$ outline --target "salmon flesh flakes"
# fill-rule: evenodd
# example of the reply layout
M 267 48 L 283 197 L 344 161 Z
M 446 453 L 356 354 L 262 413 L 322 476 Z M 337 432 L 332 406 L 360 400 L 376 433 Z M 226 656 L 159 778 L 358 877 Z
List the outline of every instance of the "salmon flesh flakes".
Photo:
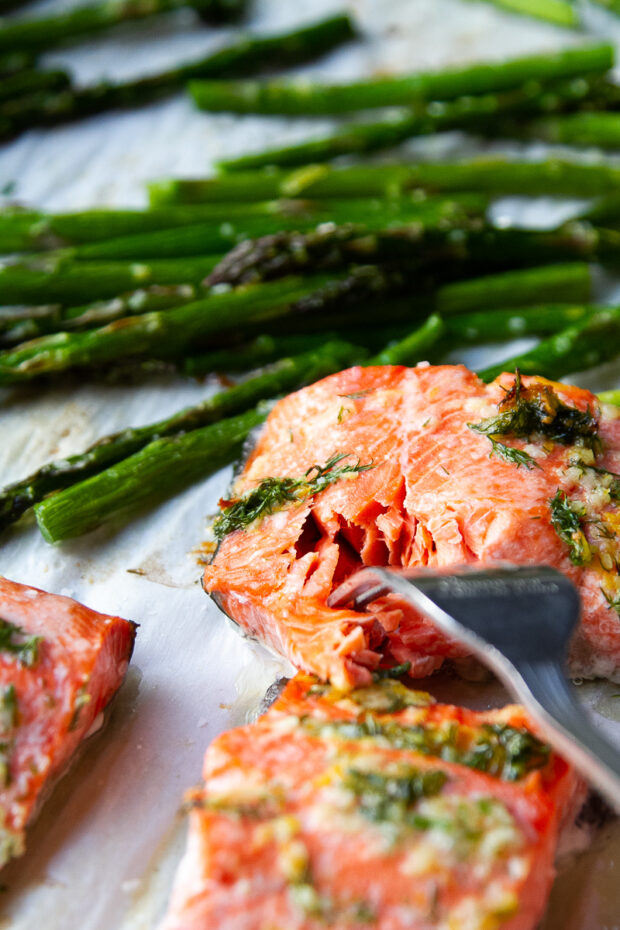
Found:
M 286 397 L 275 406 L 232 491 L 233 502 L 258 501 L 260 489 L 282 481 L 294 489 L 274 505 L 253 510 L 254 517 L 221 533 L 217 553 L 205 572 L 205 587 L 225 612 L 248 633 L 271 646 L 301 668 L 344 688 L 371 682 L 376 667 L 410 662 L 412 675 L 424 676 L 466 652 L 395 596 L 380 598 L 363 613 L 326 606 L 332 590 L 361 566 L 435 567 L 503 561 L 551 565 L 565 572 L 578 586 L 583 602 L 582 621 L 570 654 L 571 673 L 585 677 L 604 676 L 620 681 L 620 419 L 609 416 L 588 390 L 507 372 L 488 386 L 462 366 L 350 368 Z M 352 469 L 308 494 L 307 480 L 335 459 Z M 231 515 L 226 501 L 220 521 Z
M 133 648 L 135 625 L 126 620 L 97 613 L 70 599 L 49 594 L 0 577 L 0 866 L 24 851 L 26 826 L 33 818 L 43 798 L 67 764 L 84 737 L 96 726 L 106 706 L 122 683 Z
M 190 829 L 188 849 L 178 871 L 169 913 L 161 930 L 273 930 L 323 930 L 327 925 L 335 930 L 418 930 L 464 928 L 475 930 L 533 930 L 541 916 L 553 875 L 553 861 L 561 823 L 574 812 L 584 793 L 572 770 L 533 734 L 521 707 L 479 713 L 436 703 L 428 696 L 389 679 L 344 693 L 301 673 L 291 681 L 273 707 L 257 723 L 220 735 L 206 753 L 203 786 L 189 795 Z

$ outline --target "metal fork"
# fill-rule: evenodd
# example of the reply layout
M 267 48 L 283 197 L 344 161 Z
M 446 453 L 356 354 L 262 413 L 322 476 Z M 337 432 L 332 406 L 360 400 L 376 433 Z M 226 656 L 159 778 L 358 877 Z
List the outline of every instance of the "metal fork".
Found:
M 503 565 L 479 570 L 464 567 L 444 573 L 422 569 L 401 571 L 374 567 L 361 570 L 337 588 L 329 599 L 330 606 L 363 610 L 374 600 L 389 593 L 398 593 L 429 618 L 447 635 L 467 645 L 473 654 L 490 667 L 538 723 L 549 741 L 606 799 L 620 814 L 620 751 L 597 731 L 575 697 L 564 672 L 567 649 L 579 619 L 580 601 L 576 588 L 563 574 L 549 567 Z

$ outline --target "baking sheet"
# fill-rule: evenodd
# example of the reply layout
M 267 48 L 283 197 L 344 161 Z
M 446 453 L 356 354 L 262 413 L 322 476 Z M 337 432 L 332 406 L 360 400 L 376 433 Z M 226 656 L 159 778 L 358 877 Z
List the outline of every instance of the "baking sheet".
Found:
M 184 790 L 199 780 L 203 751 L 216 733 L 249 719 L 272 680 L 291 671 L 288 665 L 238 637 L 200 589 L 197 547 L 231 475 L 226 470 L 125 526 L 107 527 L 76 541 L 52 548 L 43 542 L 29 517 L 0 540 L 0 572 L 16 580 L 77 598 L 93 608 L 130 617 L 140 624 L 133 664 L 104 731 L 91 739 L 69 775 L 58 786 L 30 834 L 27 855 L 3 871 L 0 899 L 0 930 L 50 930 L 151 930 L 161 915 L 184 840 L 184 823 L 178 812 Z M 284 120 L 197 113 L 183 96 L 137 111 L 106 115 L 71 126 L 32 132 L 0 150 L 0 188 L 26 204 L 51 210 L 145 204 L 144 181 L 166 175 L 203 176 L 218 157 L 305 138 L 330 126 L 330 120 Z M 303 7 L 284 0 L 259 0 L 253 4 L 252 28 L 271 31 L 348 6 L 362 24 L 365 39 L 302 71 L 339 78 L 494 58 L 559 48 L 582 40 L 572 33 L 499 12 L 490 5 L 462 0 L 314 0 Z M 37 386 L 0 393 L 0 483 L 21 477 L 50 458 L 75 453 L 106 432 L 151 421 L 201 399 L 217 387 L 165 375 L 141 384 L 100 383 L 81 386 L 69 377 L 41 395 Z M 218 46 L 234 33 L 192 29 L 193 18 L 181 12 L 152 25 L 127 26 L 108 37 L 48 57 L 50 63 L 69 64 L 83 81 L 142 74 Z M 612 823 L 599 832 L 588 854 L 563 866 L 544 927 L 548 930 L 619 930 L 620 828 Z M 542 199 L 527 204 L 508 197 L 495 206 L 496 217 L 547 226 L 576 207 Z M 620 739 L 618 686 L 585 684 L 580 692 L 595 711 L 597 722 Z M 466 156 L 482 147 L 454 133 L 408 145 L 412 156 Z M 620 386 L 620 363 L 575 378 L 592 389 Z M 606 36 L 620 37 L 620 32 L 600 10 L 592 25 Z M 504 346 L 468 354 L 473 365 L 506 355 Z M 27 6 L 32 12 L 73 5 L 54 0 Z M 620 297 L 614 281 L 601 280 L 601 297 Z M 465 684 L 453 698 L 486 700 Z M 496 144 L 484 150 L 515 151 Z

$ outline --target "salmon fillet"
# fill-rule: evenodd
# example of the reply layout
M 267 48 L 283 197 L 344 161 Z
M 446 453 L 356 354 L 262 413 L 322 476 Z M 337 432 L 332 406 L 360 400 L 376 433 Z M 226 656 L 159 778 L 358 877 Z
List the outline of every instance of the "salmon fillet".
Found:
M 254 724 L 220 735 L 206 752 L 203 787 L 189 794 L 190 821 L 188 845 L 175 881 L 169 912 L 159 930 L 378 930 L 533 930 L 541 917 L 553 876 L 553 861 L 561 824 L 573 815 L 584 790 L 570 767 L 532 733 L 522 708 L 514 706 L 483 713 L 433 703 L 433 698 L 390 679 L 344 693 L 300 673 L 268 712 Z
M 136 626 L 127 620 L 98 613 L 68 598 L 54 595 L 0 577 L 0 773 L 0 866 L 24 852 L 26 826 L 32 820 L 45 794 L 66 766 L 75 750 L 89 731 L 97 727 L 104 709 L 122 683 L 133 648 Z
M 463 656 L 463 649 L 437 632 L 428 621 L 391 596 L 374 604 L 365 613 L 329 608 L 326 602 L 334 587 L 363 565 L 441 567 L 502 561 L 551 565 L 566 573 L 578 585 L 583 603 L 581 624 L 569 657 L 573 675 L 620 679 L 620 511 L 620 421 L 614 407 L 600 410 L 595 395 L 576 387 L 507 373 L 487 386 L 463 366 L 385 367 L 347 369 L 286 397 L 275 406 L 216 523 L 222 541 L 204 576 L 204 588 L 242 629 L 284 655 L 298 667 L 344 688 L 368 682 L 380 663 L 411 662 L 411 675 L 426 676 L 447 660 Z

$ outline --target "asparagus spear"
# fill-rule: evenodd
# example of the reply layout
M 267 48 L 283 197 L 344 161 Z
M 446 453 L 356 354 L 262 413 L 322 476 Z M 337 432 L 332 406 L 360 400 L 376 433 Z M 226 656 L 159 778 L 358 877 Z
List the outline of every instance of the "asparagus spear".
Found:
M 298 116 L 340 113 L 386 106 L 407 106 L 422 100 L 450 100 L 461 96 L 494 93 L 519 87 L 529 81 L 547 81 L 609 71 L 614 65 L 614 49 L 605 43 L 578 47 L 554 53 L 544 53 L 497 63 L 485 63 L 442 71 L 376 78 L 345 84 L 312 84 L 305 78 L 274 81 L 196 81 L 191 88 L 196 105 L 205 110 L 244 113 L 281 114 Z
M 369 223 L 374 227 L 390 228 L 412 223 L 444 227 L 461 225 L 472 217 L 483 215 L 488 202 L 481 196 L 466 194 L 449 199 L 439 198 L 417 201 L 401 201 L 371 209 L 366 202 L 345 202 L 341 209 L 336 202 L 335 209 L 288 216 L 260 216 L 214 224 L 202 224 L 124 237 L 77 247 L 68 253 L 76 260 L 107 260 L 169 258 L 226 252 L 239 243 L 256 237 L 276 233 L 281 230 L 311 230 L 323 223 L 358 222 L 362 227 Z
M 229 74 L 252 73 L 265 68 L 286 67 L 315 58 L 352 37 L 354 33 L 351 21 L 346 15 L 338 15 L 290 32 L 264 37 L 245 37 L 206 57 L 156 75 L 118 84 L 104 83 L 91 87 L 50 94 L 34 94 L 11 105 L 0 106 L 0 119 L 5 121 L 5 135 L 14 135 L 35 125 L 50 125 L 113 109 L 140 106 L 173 93 L 189 80 L 203 76 L 218 78 Z
M 612 359 L 620 353 L 620 307 L 603 308 L 584 320 L 553 335 L 528 352 L 511 358 L 477 372 L 484 381 L 491 381 L 503 371 L 510 371 L 518 368 L 523 374 L 537 374 L 556 380 L 571 372 L 581 371 Z
M 19 383 L 40 375 L 76 367 L 106 363 L 127 357 L 152 356 L 169 359 L 189 347 L 209 342 L 216 334 L 235 331 L 244 324 L 276 319 L 287 314 L 313 312 L 349 299 L 354 302 L 359 291 L 365 295 L 367 282 L 352 275 L 337 279 L 315 275 L 301 279 L 293 278 L 207 297 L 184 306 L 122 319 L 103 327 L 76 333 L 58 333 L 32 340 L 11 351 L 0 353 L 0 385 Z M 378 273 L 374 276 L 386 289 L 389 285 L 388 280 Z
M 80 7 L 50 16 L 14 20 L 0 23 L 0 51 L 12 51 L 16 49 L 24 49 L 30 51 L 46 51 L 59 44 L 112 27 L 120 23 L 152 16 L 186 7 L 192 8 L 206 19 L 212 18 L 216 21 L 232 19 L 243 13 L 246 5 L 244 0 L 170 0 L 149 0 L 145 3 L 138 0 L 114 0 L 107 2 L 103 1 L 97 4 Z
M 578 106 L 596 89 L 596 83 L 581 79 L 564 81 L 541 87 L 537 82 L 531 82 L 516 90 L 473 96 L 459 97 L 455 101 L 419 103 L 409 111 L 389 116 L 377 122 L 350 123 L 317 139 L 285 147 L 274 148 L 219 162 L 218 167 L 224 171 L 245 171 L 271 165 L 284 166 L 304 165 L 326 161 L 347 154 L 360 154 L 394 146 L 412 137 L 456 129 L 468 129 L 473 132 L 496 134 L 497 119 L 543 113 L 553 113 Z
M 294 389 L 306 382 L 310 382 L 363 358 L 364 350 L 346 343 L 333 341 L 326 344 L 324 339 L 319 351 L 307 351 L 294 357 L 286 357 L 241 383 L 214 395 L 194 407 L 186 408 L 160 421 L 138 428 L 129 428 L 103 438 L 83 452 L 58 461 L 48 463 L 27 478 L 9 485 L 0 491 L 0 530 L 18 519 L 27 510 L 52 492 L 72 486 L 102 471 L 143 449 L 146 445 L 164 437 L 177 436 L 248 410 L 260 401 Z
M 242 372 L 287 356 L 296 354 L 305 350 L 317 350 L 327 341 L 336 338 L 336 334 L 322 332 L 317 334 L 308 333 L 280 336 L 264 333 L 247 342 L 188 357 L 182 360 L 181 366 L 184 373 L 193 376 L 200 376 L 216 372 Z
M 577 28 L 580 24 L 580 19 L 575 8 L 569 0 L 485 0 L 502 9 L 571 28 Z
M 620 15 L 620 0 L 590 0 L 594 3 L 605 8 L 616 15 Z
M 422 325 L 404 338 L 392 345 L 387 347 L 368 361 L 368 365 L 411 365 L 425 358 L 427 351 L 436 345 L 445 331 L 445 325 L 441 317 L 437 314 L 432 314 Z
M 534 121 L 527 125 L 523 131 L 528 138 L 539 139 L 552 143 L 579 146 L 593 146 L 603 149 L 616 149 L 620 147 L 620 113 L 589 111 L 555 116 L 548 116 Z
M 5 348 L 48 333 L 62 331 L 68 332 L 106 325 L 116 320 L 133 315 L 168 309 L 186 304 L 197 299 L 199 289 L 194 284 L 179 285 L 155 285 L 138 289 L 110 300 L 95 301 L 82 306 L 64 308 L 59 305 L 51 305 L 47 307 L 5 308 L 4 312 L 0 311 L 0 346 Z
M 590 266 L 581 262 L 572 262 L 503 272 L 451 283 L 438 289 L 434 303 L 435 310 L 445 318 L 474 311 L 499 308 L 522 307 L 542 302 L 555 303 L 567 301 L 588 302 L 592 297 L 593 284 Z M 446 323 L 449 328 L 453 325 L 451 321 Z
M 104 471 L 37 504 L 35 510 L 38 526 L 45 540 L 54 543 L 84 534 L 106 522 L 129 514 L 181 491 L 199 479 L 203 479 L 233 461 L 238 455 L 249 432 L 264 420 L 267 411 L 257 409 L 187 433 L 156 440 L 135 454 Z
M 148 263 L 136 262 L 76 262 L 55 258 L 37 259 L 0 267 L 0 294 L 5 304 L 47 304 L 51 302 L 68 305 L 90 300 L 112 298 L 119 294 L 154 283 L 164 285 L 195 284 L 200 282 L 213 268 L 220 257 L 206 257 L 153 261 Z
M 358 228 L 349 226 L 320 228 L 310 233 L 285 232 L 242 243 L 224 257 L 207 279 L 208 285 L 225 284 L 236 285 L 248 282 L 262 281 L 311 269 L 339 268 L 352 263 L 412 263 L 471 262 L 506 267 L 558 261 L 583 260 L 619 261 L 620 234 L 611 230 L 598 230 L 583 224 L 573 223 L 553 231 L 485 228 L 473 223 L 456 230 L 414 225 L 397 229 L 364 231 L 361 235 Z
M 36 62 L 34 56 L 29 53 L 21 51 L 11 52 L 0 54 L 0 77 L 5 77 L 32 68 Z
M 300 223 L 309 228 L 324 222 L 368 222 L 372 217 L 395 223 L 418 218 L 451 216 L 454 211 L 483 213 L 487 205 L 487 197 L 473 193 L 428 197 L 419 193 L 386 200 L 382 198 L 362 198 L 343 200 L 316 201 L 283 199 L 265 202 L 160 207 L 148 210 L 98 210 L 52 215 L 12 208 L 0 210 L 0 252 L 39 251 L 144 235 L 153 232 L 210 224 L 214 235 L 219 233 L 222 243 L 228 244 L 247 227 L 254 235 L 282 228 L 297 228 Z
M 21 71 L 14 74 L 2 77 L 0 85 L 0 103 L 11 99 L 18 101 L 22 96 L 37 91 L 48 91 L 53 92 L 68 87 L 70 83 L 70 79 L 67 73 L 61 70 L 39 70 L 34 68 Z
M 620 218 L 620 191 L 617 193 L 612 193 L 603 197 L 598 199 L 579 214 L 576 219 L 582 222 L 589 222 L 596 226 L 603 227 L 617 228 Z
M 275 199 L 279 197 L 349 198 L 401 196 L 404 192 L 420 188 L 433 191 L 475 191 L 493 195 L 512 194 L 527 196 L 598 196 L 620 190 L 620 167 L 610 163 L 585 164 L 557 159 L 522 161 L 491 157 L 470 161 L 417 163 L 336 167 L 325 165 L 312 165 L 292 171 L 278 170 L 248 172 L 195 180 L 169 179 L 152 182 L 148 185 L 151 205 L 248 202 Z
M 493 342 L 511 339 L 527 335 L 550 335 L 571 325 L 580 323 L 593 315 L 597 308 L 591 305 L 558 303 L 534 306 L 513 307 L 462 314 L 445 320 L 445 324 L 447 340 L 452 347 L 456 348 L 463 344 Z

